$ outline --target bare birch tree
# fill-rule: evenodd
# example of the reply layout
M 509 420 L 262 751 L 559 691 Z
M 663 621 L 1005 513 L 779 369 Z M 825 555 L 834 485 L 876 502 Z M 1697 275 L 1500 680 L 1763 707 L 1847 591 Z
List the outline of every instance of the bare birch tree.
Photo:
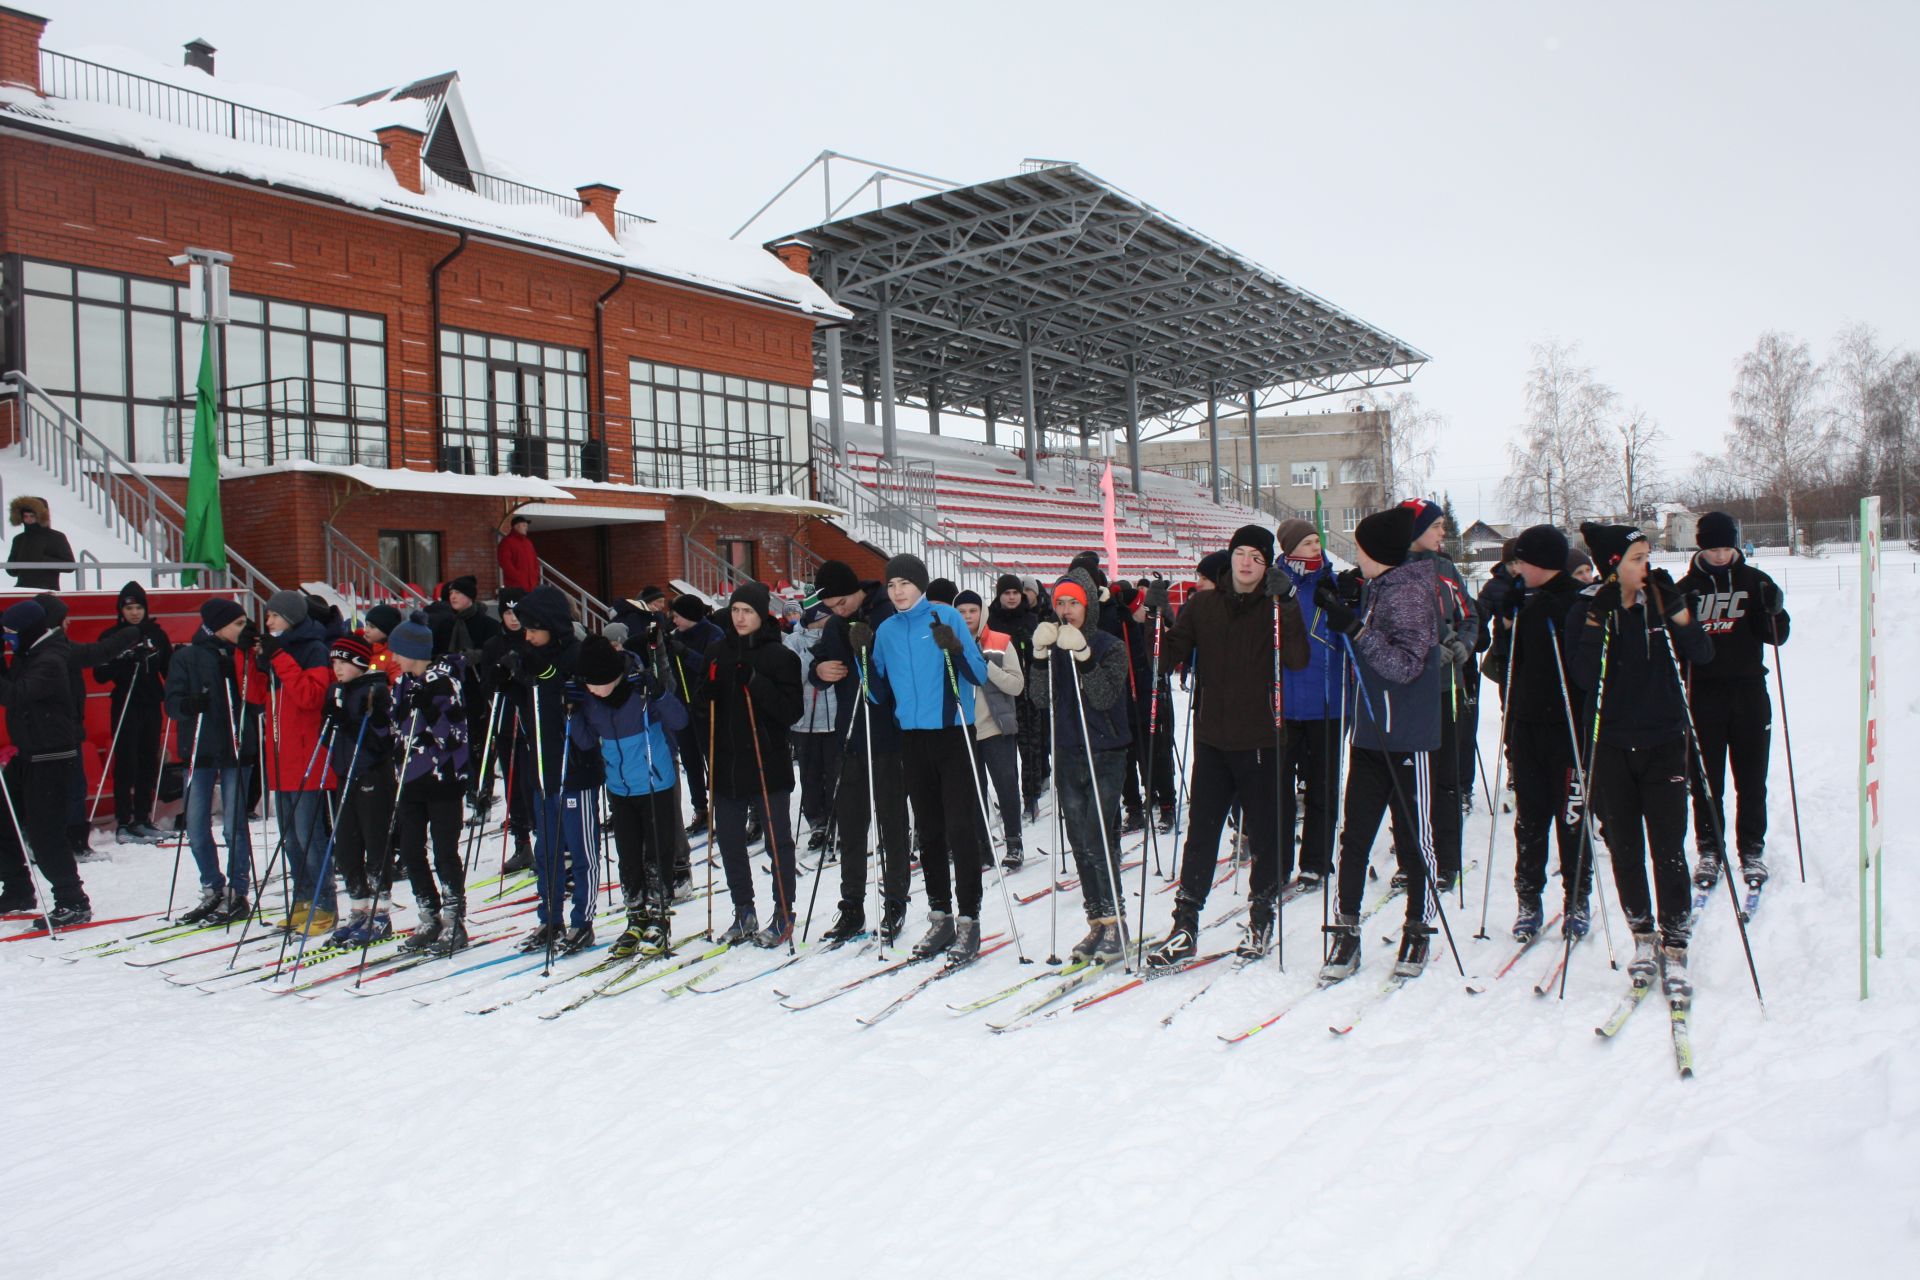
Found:
M 1515 519 L 1540 517 L 1563 528 L 1574 528 L 1579 517 L 1602 512 L 1613 471 L 1609 421 L 1615 411 L 1616 393 L 1595 378 L 1592 369 L 1577 362 L 1577 346 L 1551 342 L 1536 345 L 1526 384 L 1527 419 L 1520 428 L 1521 440 L 1508 446 L 1510 468 L 1501 490 Z
M 1640 521 L 1642 507 L 1659 500 L 1663 486 L 1658 449 L 1665 439 L 1663 430 L 1645 409 L 1636 406 L 1612 422 L 1617 440 L 1615 459 L 1622 514 L 1632 521 Z
M 1827 447 L 1826 416 L 1819 402 L 1821 372 L 1814 362 L 1808 344 L 1778 331 L 1767 331 L 1737 363 L 1735 384 L 1731 392 L 1732 428 L 1727 435 L 1728 459 L 1759 491 L 1783 500 L 1791 555 L 1800 551 L 1794 504 L 1795 492 L 1812 486 L 1822 470 Z

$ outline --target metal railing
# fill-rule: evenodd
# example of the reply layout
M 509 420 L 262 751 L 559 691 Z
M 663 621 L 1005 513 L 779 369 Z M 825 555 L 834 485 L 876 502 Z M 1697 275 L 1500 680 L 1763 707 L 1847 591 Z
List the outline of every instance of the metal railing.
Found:
M 170 495 L 133 467 L 17 369 L 6 373 L 4 380 L 17 408 L 16 432 L 20 454 L 50 472 L 62 486 L 117 537 L 143 551 L 156 564 L 184 564 L 185 511 Z M 261 617 L 266 600 L 279 588 L 229 547 L 225 583 L 240 593 L 251 616 Z
M 8 561 L 0 562 L 0 571 L 10 575 L 17 572 L 39 572 L 72 573 L 76 575 L 72 588 L 60 588 L 74 592 L 107 590 L 109 573 L 118 581 L 114 583 L 117 589 L 126 574 L 144 574 L 150 576 L 155 587 L 160 587 L 162 578 L 178 578 L 185 573 L 198 571 L 206 579 L 189 589 L 175 583 L 175 589 L 204 590 L 215 594 L 236 589 L 227 575 L 195 563 L 141 560 L 131 561 L 103 561 L 83 550 L 76 561 L 64 562 Z M 27 591 L 35 588 L 0 586 L 0 592 Z
M 686 426 L 574 409 L 515 404 L 473 397 L 441 396 L 437 409 L 438 469 L 464 474 L 510 474 L 547 478 L 629 482 L 637 486 L 676 489 L 692 488 L 770 495 L 790 492 L 793 476 L 784 436 L 727 426 Z
M 740 584 L 753 580 L 719 554 L 697 542 L 690 535 L 683 535 L 682 544 L 685 581 L 701 594 L 713 600 L 724 602 Z
M 825 559 L 789 535 L 785 539 L 785 544 L 789 577 L 797 581 L 812 583 L 816 580 L 819 568 L 825 563 Z
M 387 394 L 385 388 L 305 378 L 285 378 L 224 388 L 220 420 L 222 457 L 243 465 L 268 465 L 294 458 L 330 465 L 363 465 L 380 469 L 389 465 L 389 427 L 386 420 Z M 163 434 L 163 461 L 184 461 L 190 452 L 195 408 L 190 400 L 167 409 L 167 427 Z
M 864 527 L 865 540 L 892 550 L 905 550 L 921 556 L 932 576 L 949 578 L 957 584 L 989 594 L 1000 574 L 1010 572 L 1025 576 L 1040 576 L 1024 564 L 998 562 L 966 545 L 956 530 L 932 525 L 913 512 L 895 505 L 859 481 L 851 472 L 828 461 L 830 450 L 815 450 L 814 476 L 819 499 L 847 510 L 850 524 Z
M 363 616 L 367 608 L 383 603 L 394 604 L 404 611 L 429 604 L 429 599 L 419 588 L 403 580 L 353 542 L 332 523 L 324 524 L 325 537 L 324 578 L 351 608 L 354 616 Z
M 131 110 L 187 129 L 375 169 L 385 169 L 381 146 L 374 141 L 42 48 L 40 55 L 41 92 L 51 98 L 95 102 Z
M 545 207 L 568 217 L 580 217 L 586 213 L 585 203 L 576 196 L 539 188 L 514 180 L 472 169 L 456 169 L 458 178 L 439 171 L 429 163 L 423 164 L 421 176 L 426 187 L 454 191 L 464 191 L 503 205 Z
M 541 585 L 553 587 L 569 598 L 574 605 L 579 617 L 590 633 L 598 634 L 611 619 L 611 610 L 609 606 L 545 560 L 539 559 Z

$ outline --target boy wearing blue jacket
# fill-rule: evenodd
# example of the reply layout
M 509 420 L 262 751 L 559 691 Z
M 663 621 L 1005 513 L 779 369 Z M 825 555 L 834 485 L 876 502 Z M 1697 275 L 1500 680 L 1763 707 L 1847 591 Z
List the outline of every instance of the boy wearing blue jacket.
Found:
M 602 759 L 627 924 L 609 952 L 612 958 L 663 955 L 669 948 L 671 912 L 669 902 L 675 841 L 671 831 L 677 779 L 673 735 L 685 729 L 690 718 L 684 704 L 602 637 L 593 636 L 581 643 L 575 676 L 588 694 L 572 715 L 570 730 L 575 751 L 598 753 Z
M 974 688 L 987 680 L 984 660 L 963 618 L 952 606 L 932 603 L 925 597 L 930 578 L 924 562 L 910 554 L 889 559 L 884 572 L 885 589 L 897 612 L 882 622 L 872 638 L 874 682 L 869 696 L 881 706 L 890 706 L 901 730 L 903 775 L 920 840 L 931 927 L 912 951 L 921 959 L 945 951 L 951 964 L 966 963 L 979 954 L 979 911 L 982 894 L 980 808 L 968 737 L 973 732 Z M 957 879 L 958 915 L 953 914 Z
M 1340 639 L 1327 625 L 1313 597 L 1321 584 L 1334 582 L 1334 571 L 1313 524 L 1297 518 L 1281 522 L 1276 533 L 1281 566 L 1294 584 L 1308 638 L 1306 667 L 1283 671 L 1285 745 L 1280 774 L 1282 863 L 1299 867 L 1287 899 L 1317 889 L 1332 872 L 1335 828 L 1341 777 L 1341 720 L 1351 711 Z M 1297 862 L 1292 853 L 1296 837 L 1296 815 L 1304 789 L 1304 821 L 1299 824 Z

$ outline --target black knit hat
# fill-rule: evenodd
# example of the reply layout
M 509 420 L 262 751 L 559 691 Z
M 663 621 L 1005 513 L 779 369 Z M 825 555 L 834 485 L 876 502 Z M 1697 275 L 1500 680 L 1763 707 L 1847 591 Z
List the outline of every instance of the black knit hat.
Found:
M 1094 550 L 1084 550 L 1073 557 L 1068 567 L 1086 569 L 1090 574 L 1100 568 L 1100 557 L 1098 552 Z
M 675 598 L 670 606 L 671 612 L 680 617 L 696 623 L 706 619 L 711 612 L 710 607 L 697 596 L 691 593 L 682 593 Z
M 926 596 L 935 603 L 954 604 L 959 589 L 956 583 L 943 577 L 931 581 L 925 589 Z
M 245 613 L 241 606 L 231 598 L 217 597 L 204 602 L 199 611 L 203 626 L 210 632 L 217 632 L 231 623 L 244 617 Z
M 34 598 L 42 607 L 48 628 L 60 627 L 70 614 L 70 606 L 56 592 L 46 591 L 35 594 Z
M 829 560 L 822 563 L 816 572 L 814 584 L 815 590 L 820 597 L 829 599 L 842 597 L 859 593 L 861 586 L 858 576 L 847 563 L 837 560 Z
M 917 556 L 902 553 L 889 559 L 883 572 L 883 583 L 899 578 L 914 584 L 923 594 L 928 591 L 930 584 L 930 575 L 923 561 Z
M 148 606 L 148 598 L 144 589 L 141 584 L 135 581 L 129 581 L 121 588 L 116 601 L 116 609 L 122 609 L 130 603 L 136 603 L 144 608 Z
M 383 636 L 390 636 L 403 620 L 401 612 L 395 607 L 389 604 L 379 604 L 368 609 L 365 616 L 365 625 L 381 632 Z
M 479 599 L 479 590 L 476 577 L 472 575 L 464 575 L 447 581 L 442 588 L 441 599 L 450 603 L 450 594 L 456 590 L 471 600 Z
M 1697 522 L 1695 541 L 1698 549 L 1733 548 L 1739 544 L 1739 522 L 1731 515 L 1724 512 L 1714 511 L 1702 515 Z
M 516 608 L 520 600 L 524 598 L 527 589 L 516 587 L 502 587 L 498 593 L 497 598 L 501 610 L 507 610 Z
M 771 602 L 772 598 L 770 590 L 765 584 L 750 580 L 741 583 L 735 588 L 729 599 L 729 607 L 738 604 L 746 604 L 753 608 L 761 617 L 764 624 L 771 625 L 772 621 Z
M 1241 546 L 1248 546 L 1259 552 L 1265 562 L 1271 566 L 1274 560 L 1275 544 L 1272 532 L 1257 524 L 1247 524 L 1236 530 L 1229 542 L 1227 552 L 1230 560 L 1233 551 Z
M 592 635 L 582 642 L 578 651 L 575 664 L 575 675 L 581 684 L 607 684 L 616 682 L 625 675 L 627 668 L 624 658 L 603 635 Z
M 995 592 L 996 597 L 1010 590 L 1019 591 L 1023 589 L 1022 584 L 1018 576 L 1010 573 L 1003 573 L 996 579 Z
M 650 584 L 643 587 L 638 597 L 640 603 L 651 606 L 655 601 L 663 601 L 667 598 L 665 591 L 657 585 Z
M 969 589 L 958 592 L 952 603 L 957 608 L 967 605 L 984 608 L 984 602 L 978 592 Z
M 1569 540 L 1558 528 L 1549 524 L 1541 524 L 1527 528 L 1514 538 L 1512 558 L 1544 570 L 1559 572 L 1566 571 L 1569 551 Z
M 1214 551 L 1205 556 L 1198 562 L 1197 571 L 1200 576 L 1218 585 L 1230 566 L 1230 553 L 1223 551 Z
M 1354 532 L 1355 540 L 1368 557 L 1388 568 L 1405 563 L 1412 542 L 1415 513 L 1410 507 L 1397 506 L 1373 514 L 1361 520 Z
M 1593 556 L 1597 570 L 1604 576 L 1612 575 L 1633 543 L 1647 541 L 1644 532 L 1633 526 L 1586 522 L 1581 525 L 1581 534 Z

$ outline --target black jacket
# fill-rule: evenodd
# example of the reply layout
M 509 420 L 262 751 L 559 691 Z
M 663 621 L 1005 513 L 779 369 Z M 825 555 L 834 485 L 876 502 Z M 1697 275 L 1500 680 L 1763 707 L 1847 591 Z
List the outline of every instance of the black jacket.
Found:
M 1568 680 L 1567 696 L 1577 698 L 1572 689 L 1571 659 L 1580 636 L 1568 619 L 1577 602 L 1582 601 L 1582 583 L 1563 571 L 1537 590 L 1529 591 L 1514 624 L 1508 647 L 1511 654 L 1507 714 L 1512 721 L 1549 726 L 1566 726 L 1569 708 L 1561 684 L 1563 666 Z M 1560 664 L 1556 664 L 1553 645 L 1560 644 Z M 1578 719 L 1578 700 L 1571 705 Z
M 535 789 L 556 796 L 567 783 L 569 765 L 567 709 L 571 681 L 579 647 L 571 635 L 555 634 L 558 639 L 538 649 L 528 646 L 506 650 L 504 695 L 514 711 L 518 728 L 514 736 L 515 768 L 532 781 Z
M 700 702 L 688 731 L 707 735 L 710 716 L 715 755 L 709 762 L 710 785 L 714 793 L 736 799 L 759 799 L 763 785 L 769 796 L 792 792 L 794 779 L 788 741 L 789 728 L 805 709 L 799 656 L 782 642 L 779 631 L 768 623 L 747 637 L 732 633 L 715 642 L 704 656 Z M 756 755 L 751 728 L 758 728 L 759 747 Z
M 336 683 L 330 692 L 323 713 L 323 733 L 328 735 L 330 761 L 336 778 L 343 780 L 351 774 L 357 778 L 367 777 L 376 767 L 387 766 L 389 774 L 393 750 L 393 697 L 385 672 L 373 671 L 345 684 Z
M 72 695 L 70 670 L 71 644 L 65 632 L 55 627 L 25 641 L 0 677 L 0 704 L 5 706 L 8 738 L 28 762 L 73 759 L 85 737 L 82 720 Z
M 1162 669 L 1171 669 L 1192 655 L 1197 656 L 1200 677 L 1193 733 L 1198 740 L 1224 751 L 1271 749 L 1275 742 L 1273 607 L 1262 583 L 1251 594 L 1239 594 L 1229 585 L 1193 596 L 1163 638 Z M 1309 665 L 1307 634 L 1297 599 L 1290 598 L 1280 604 L 1281 664 L 1291 670 Z
M 813 649 L 808 677 L 817 688 L 841 688 L 846 694 L 838 699 L 834 732 L 838 739 L 847 742 L 848 752 L 865 752 L 866 746 L 863 728 L 856 724 L 848 737 L 849 724 L 855 719 L 859 698 L 860 665 L 856 662 L 850 635 L 851 621 L 863 621 L 876 634 L 881 623 L 896 612 L 882 585 L 866 584 L 867 594 L 852 620 L 831 617 Z M 873 728 L 873 751 L 892 755 L 900 750 L 899 728 L 890 707 L 869 701 L 868 714 Z M 837 686 L 812 675 L 821 662 L 838 661 L 848 666 L 849 673 Z M 1027 664 L 1030 671 L 1032 626 L 1027 629 Z
M 1713 661 L 1691 676 L 1698 685 L 1763 682 L 1769 671 L 1764 662 L 1767 645 L 1788 640 L 1791 620 L 1786 610 L 1771 615 L 1762 603 L 1763 590 L 1779 590 L 1771 577 L 1750 563 L 1736 550 L 1729 565 L 1714 569 L 1697 554 L 1688 573 L 1677 582 L 1680 589 L 1698 597 L 1697 615 L 1713 645 Z
M 166 683 L 166 712 L 175 723 L 176 750 L 183 761 L 196 742 L 193 765 L 220 768 L 254 764 L 258 757 L 258 730 L 261 704 L 268 681 L 252 668 L 252 657 L 246 657 L 250 678 L 243 714 L 236 725 L 234 707 L 242 703 L 234 646 L 219 639 L 201 627 L 192 642 L 175 647 L 171 656 Z M 187 709 L 187 700 L 201 694 L 207 695 L 207 710 L 199 715 Z
M 1592 613 L 1592 596 L 1581 594 L 1567 620 L 1567 630 L 1577 637 L 1570 679 L 1587 693 L 1590 709 L 1601 682 L 1604 653 L 1604 701 L 1598 706 L 1600 742 L 1627 749 L 1659 746 L 1688 733 L 1688 709 L 1672 656 L 1676 653 L 1683 662 L 1702 664 L 1713 660 L 1713 647 L 1697 618 L 1682 627 L 1671 627 L 1645 603 L 1611 612 L 1611 626 Z
M 72 563 L 76 559 L 65 534 L 44 524 L 23 527 L 12 542 L 8 558 L 12 562 Z M 59 590 L 61 574 L 73 570 L 11 570 L 11 574 L 21 589 L 43 590 Z
M 119 620 L 100 634 L 99 643 L 107 644 L 127 632 L 132 632 L 131 646 L 95 666 L 92 673 L 96 682 L 113 684 L 111 704 L 116 721 L 124 703 L 130 698 L 139 707 L 157 706 L 163 701 L 165 692 L 164 674 L 168 668 L 173 645 L 163 628 L 148 616 L 137 625 Z

